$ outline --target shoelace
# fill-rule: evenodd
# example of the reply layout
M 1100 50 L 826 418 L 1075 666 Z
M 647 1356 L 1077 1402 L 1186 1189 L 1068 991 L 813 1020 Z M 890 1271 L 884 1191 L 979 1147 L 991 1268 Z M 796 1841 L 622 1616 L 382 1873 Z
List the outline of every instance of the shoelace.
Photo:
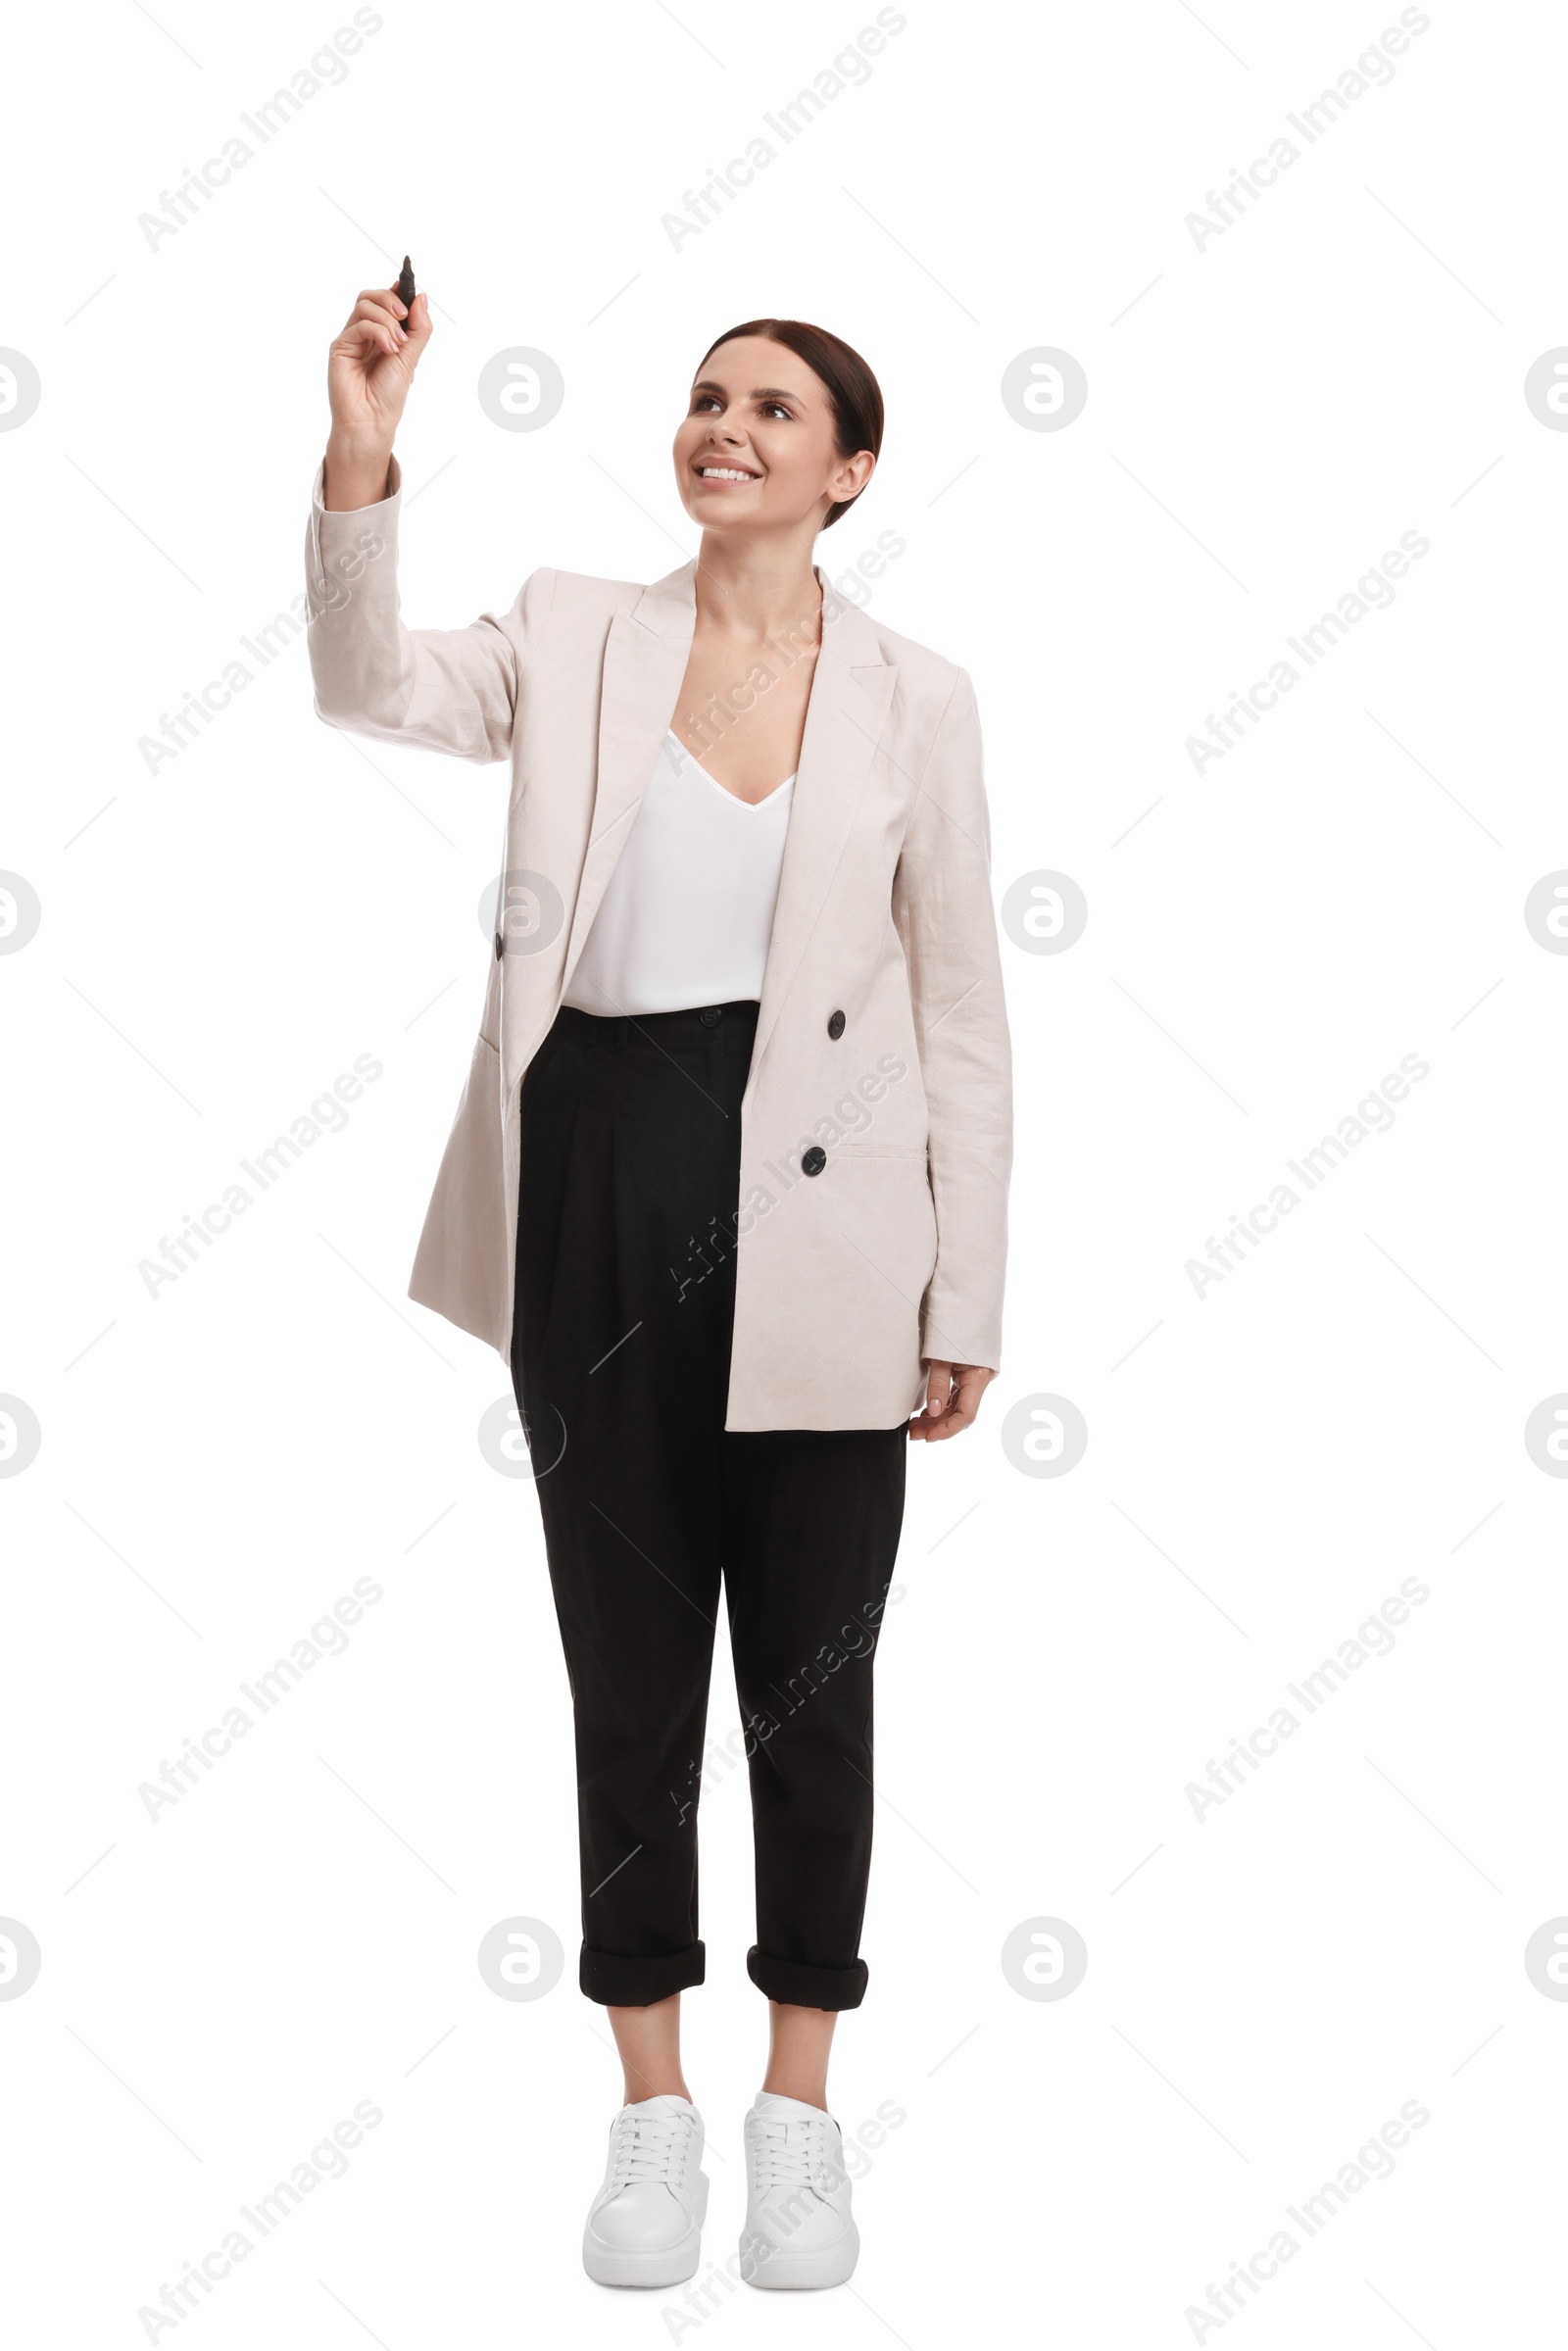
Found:
M 681 2182 L 694 2139 L 694 2119 L 688 2115 L 644 2116 L 633 2111 L 622 2114 L 618 2121 L 612 2178 L 617 2189 L 635 2180 L 656 2179 L 674 2188 Z
M 835 2183 L 828 2155 L 827 2117 L 775 2119 L 762 2116 L 752 2123 L 751 2131 L 754 2180 L 759 2191 L 764 2195 L 777 2185 L 806 2184 L 824 2196 Z

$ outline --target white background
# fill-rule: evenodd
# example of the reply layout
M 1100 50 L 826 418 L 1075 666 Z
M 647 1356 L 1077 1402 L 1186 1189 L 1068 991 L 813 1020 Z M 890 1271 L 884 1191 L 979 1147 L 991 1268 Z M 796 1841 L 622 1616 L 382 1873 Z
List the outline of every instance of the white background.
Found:
M 714 223 L 674 250 L 661 220 L 873 20 L 843 0 L 763 12 L 624 0 L 590 11 L 392 4 L 350 67 L 156 251 L 137 222 L 349 20 L 320 0 L 240 12 L 170 1 L 30 16 L 8 66 L 6 344 L 40 370 L 38 413 L 1 441 L 8 774 L 0 857 L 42 901 L 37 938 L 0 963 L 9 1120 L 2 1390 L 38 1415 L 37 1459 L 2 1482 L 6 1835 L 0 1907 L 39 1939 L 39 1980 L 0 2011 L 16 2338 L 108 2348 L 363 2099 L 384 2116 L 350 2160 L 160 2341 L 229 2346 L 902 2340 L 1470 2347 L 1537 2339 L 1559 2299 L 1564 2009 L 1527 1979 L 1526 1939 L 1563 1911 L 1563 1487 L 1525 1452 L 1526 1414 L 1567 1385 L 1561 1207 L 1566 962 L 1526 931 L 1526 892 L 1568 860 L 1559 724 L 1565 441 L 1527 409 L 1525 370 L 1567 338 L 1560 233 L 1564 26 L 1544 10 L 1433 4 L 1428 30 L 1241 219 L 1200 249 L 1184 221 L 1398 19 L 1370 1 L 997 11 L 915 0 L 880 58 Z M 615 2295 L 583 2279 L 576 2245 L 620 2087 L 602 2014 L 579 1997 L 569 1708 L 531 1491 L 487 1466 L 474 1432 L 507 1384 L 499 1359 L 403 1295 L 482 1002 L 505 774 L 353 741 L 315 719 L 303 634 L 156 775 L 137 746 L 297 595 L 330 335 L 408 247 L 438 313 L 406 421 L 405 615 L 461 626 L 541 565 L 653 579 L 694 552 L 667 457 L 694 363 L 722 327 L 763 311 L 820 319 L 866 353 L 889 403 L 875 484 L 818 550 L 830 573 L 894 529 L 908 549 L 872 590 L 874 614 L 971 670 L 986 733 L 996 887 L 1052 868 L 1087 893 L 1088 930 L 1059 956 L 1004 945 L 1020 1108 L 1004 1369 L 974 1434 L 914 1454 L 900 1584 L 877 1662 L 879 1808 L 863 2008 L 841 2025 L 831 2098 L 845 2127 L 903 2108 L 856 2193 L 865 2251 L 851 2288 L 818 2297 Z M 690 2076 L 711 2136 L 708 2260 L 723 2262 L 742 2223 L 740 2119 L 761 2076 L 744 1779 L 716 1773 L 702 1815 L 708 1984 L 686 1999 Z M 1183 745 L 1409 530 L 1431 551 L 1238 748 L 1198 774 Z M 351 1637 L 156 1823 L 137 1791 L 365 1575 L 383 1591 Z M 156 1299 L 137 1269 L 363 1053 L 384 1072 L 307 1156 Z M 1185 1269 L 1408 1053 L 1431 1074 L 1244 1263 L 1200 1298 Z M 1410 1576 L 1430 1596 L 1267 1763 L 1200 1820 L 1187 1791 Z M 474 397 L 484 361 L 520 343 L 559 361 L 566 403 L 539 433 L 498 431 Z M 480 1935 L 514 1914 L 552 1925 L 568 1966 L 546 1998 L 504 2002 L 479 1978 Z M 1078 358 L 1090 399 L 1068 429 L 1023 430 L 999 397 L 1005 365 L 1038 345 Z M 1090 1444 L 1066 1477 L 1023 1477 L 1001 1448 L 1004 1412 L 1041 1393 L 1077 1404 Z M 1067 1999 L 1021 1998 L 1000 1965 L 1008 1933 L 1048 1916 L 1083 1935 L 1089 1973 Z M 1287 2218 L 1410 2100 L 1431 2119 L 1313 2237 Z M 1284 2226 L 1301 2250 L 1221 2325 L 1184 2315 Z M 710 1734 L 737 1720 L 722 1654 Z

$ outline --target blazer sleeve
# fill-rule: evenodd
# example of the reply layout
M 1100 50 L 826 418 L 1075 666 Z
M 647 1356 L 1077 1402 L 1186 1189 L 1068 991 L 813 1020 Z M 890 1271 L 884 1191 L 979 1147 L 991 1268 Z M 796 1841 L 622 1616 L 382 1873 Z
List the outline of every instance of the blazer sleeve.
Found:
M 938 1254 L 922 1307 L 921 1352 L 926 1357 L 999 1368 L 1011 1138 L 1010 1046 L 990 880 L 990 836 L 978 717 L 971 680 L 959 669 L 921 776 L 895 875 L 892 908 L 907 966 L 919 1060 L 929 1112 L 928 1162 L 938 1232 Z
M 384 500 L 364 509 L 329 513 L 322 500 L 324 461 L 316 473 L 306 546 L 308 638 L 317 714 L 329 725 L 378 739 L 429 749 L 484 764 L 508 756 L 524 661 L 542 634 L 554 596 L 554 571 L 532 573 L 506 614 L 483 613 L 466 629 L 408 629 L 402 620 L 397 576 L 401 470 L 393 458 Z

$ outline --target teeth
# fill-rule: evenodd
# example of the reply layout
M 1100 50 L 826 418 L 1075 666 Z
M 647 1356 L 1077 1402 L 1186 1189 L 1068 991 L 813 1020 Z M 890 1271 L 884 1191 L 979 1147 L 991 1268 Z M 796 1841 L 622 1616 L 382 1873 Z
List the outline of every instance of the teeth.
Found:
M 739 469 L 715 467 L 704 467 L 700 469 L 702 478 L 741 481 L 748 481 L 758 477 L 748 472 Z

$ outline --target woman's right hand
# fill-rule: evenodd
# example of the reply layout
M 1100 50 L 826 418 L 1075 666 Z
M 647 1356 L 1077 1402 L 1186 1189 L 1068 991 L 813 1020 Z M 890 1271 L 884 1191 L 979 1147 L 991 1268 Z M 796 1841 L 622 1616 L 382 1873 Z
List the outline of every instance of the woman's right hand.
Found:
M 328 387 L 332 423 L 327 449 L 323 500 L 328 511 L 344 511 L 378 503 L 383 497 L 394 438 L 416 367 L 432 334 L 427 297 L 419 292 L 407 312 L 394 287 L 363 290 L 348 322 L 329 349 Z

